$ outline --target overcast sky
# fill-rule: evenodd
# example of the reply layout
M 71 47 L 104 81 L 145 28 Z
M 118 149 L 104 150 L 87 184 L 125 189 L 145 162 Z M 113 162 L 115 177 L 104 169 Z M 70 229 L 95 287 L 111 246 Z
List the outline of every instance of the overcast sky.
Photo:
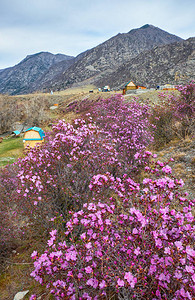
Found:
M 115 0 L 0 0 L 0 69 L 12 66 L 18 63 L 28 55 L 43 51 L 47 51 L 55 54 L 60 53 L 74 56 L 101 43 L 120 32 L 121 33 L 130 31 L 131 29 L 138 28 L 146 24 L 151 24 L 171 33 L 186 39 L 195 35 L 195 0 L 189 0 Z

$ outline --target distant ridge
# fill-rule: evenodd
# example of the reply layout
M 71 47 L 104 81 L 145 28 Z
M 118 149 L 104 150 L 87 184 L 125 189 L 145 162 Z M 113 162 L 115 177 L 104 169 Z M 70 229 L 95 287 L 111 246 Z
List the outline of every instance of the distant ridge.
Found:
M 40 79 L 47 71 L 53 64 L 60 62 L 65 61 L 69 64 L 73 57 L 61 54 L 57 54 L 55 55 L 51 53 L 47 52 L 41 52 L 31 55 L 27 55 L 21 62 L 13 67 L 8 68 L 1 70 L 0 75 L 0 93 L 7 93 L 12 95 L 17 94 L 27 93 L 30 91 L 32 84 Z
M 107 83 L 108 79 L 112 81 L 112 73 L 121 68 L 125 69 L 127 64 L 129 75 L 132 74 L 128 63 L 133 59 L 134 65 L 133 73 L 136 73 L 136 59 L 140 56 L 144 59 L 145 53 L 153 49 L 158 52 L 158 48 L 162 46 L 174 43 L 182 43 L 183 39 L 152 25 L 146 24 L 139 28 L 133 29 L 126 33 L 120 33 L 97 46 L 78 55 L 76 58 L 60 54 L 54 55 L 47 52 L 42 52 L 28 56 L 16 66 L 0 71 L 0 93 L 19 94 L 33 92 L 37 90 L 48 91 L 49 89 L 58 90 L 66 89 L 71 86 L 86 84 L 92 82 L 98 85 L 102 83 Z M 173 60 L 175 54 L 173 50 L 170 54 L 169 62 Z M 147 65 L 146 58 L 141 65 Z M 116 82 L 113 81 L 113 86 L 116 87 Z
M 167 83 L 176 85 L 179 84 L 184 84 L 193 80 L 195 80 L 195 38 L 190 38 L 184 41 L 165 45 L 157 47 L 151 50 L 143 52 L 134 58 L 131 59 L 112 72 L 107 75 L 106 81 L 112 89 L 122 88 L 130 79 L 136 83 L 148 87 L 152 87 L 154 88 L 158 85 L 162 85 Z M 99 86 L 103 85 L 105 79 L 101 78 L 97 78 L 93 81 L 92 79 L 93 84 Z
M 88 81 L 97 82 L 99 77 L 105 82 L 108 75 L 121 65 L 145 51 L 151 50 L 157 46 L 184 41 L 180 37 L 170 34 L 152 25 L 146 24 L 140 28 L 131 30 L 127 33 L 120 33 L 101 44 L 77 56 L 74 63 L 66 70 L 52 79 L 52 80 L 44 83 L 40 82 L 39 89 L 43 89 L 51 85 L 55 90 L 64 89 L 74 84 L 78 85 L 83 82 L 89 83 Z

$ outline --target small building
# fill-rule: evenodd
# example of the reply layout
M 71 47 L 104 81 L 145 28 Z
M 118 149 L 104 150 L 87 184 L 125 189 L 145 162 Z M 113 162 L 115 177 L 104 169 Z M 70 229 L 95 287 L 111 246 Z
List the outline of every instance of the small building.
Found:
M 29 147 L 33 148 L 36 144 L 40 144 L 44 142 L 45 133 L 44 132 L 41 128 L 37 127 L 31 127 L 25 131 L 23 140 L 24 146 L 25 147 L 29 146 Z
M 136 90 L 137 88 L 137 86 L 131 81 L 130 81 L 125 85 L 125 89 L 126 91 L 129 90 Z
M 175 85 L 167 84 L 165 84 L 163 88 L 163 90 L 176 90 Z
M 141 85 L 137 85 L 135 84 L 131 81 L 130 81 L 124 86 L 123 91 L 123 95 L 127 93 L 127 91 L 131 91 L 139 89 L 145 89 L 147 88 Z
M 110 92 L 110 87 L 107 85 L 102 88 L 102 92 Z
M 147 88 L 143 86 L 137 86 L 137 89 L 142 89 L 142 90 Z
M 160 90 L 176 90 L 175 85 L 168 84 L 164 84 L 164 85 L 157 86 L 157 88 L 155 89 Z

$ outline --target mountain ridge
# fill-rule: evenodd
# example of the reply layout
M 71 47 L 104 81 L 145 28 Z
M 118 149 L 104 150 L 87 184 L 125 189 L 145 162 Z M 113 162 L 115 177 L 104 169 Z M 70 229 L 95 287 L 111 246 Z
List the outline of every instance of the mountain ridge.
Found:
M 187 82 L 195 79 L 195 73 L 194 75 L 195 65 L 195 38 L 190 38 L 179 43 L 178 42 L 161 46 L 139 54 L 137 57 L 131 59 L 114 71 L 107 75 L 107 82 L 113 89 L 117 88 L 121 88 L 130 80 L 131 80 L 140 85 L 154 88 L 158 85 L 162 85 L 166 83 L 175 84 L 184 84 Z M 89 82 L 94 84 L 102 86 L 103 82 L 103 78 L 98 78 L 93 81 Z
M 82 83 L 91 82 L 98 84 L 99 82 L 106 83 L 107 77 L 111 78 L 113 73 L 132 59 L 138 57 L 141 53 L 145 53 L 157 47 L 158 48 L 164 45 L 168 45 L 176 42 L 180 43 L 184 41 L 184 40 L 159 28 L 149 24 L 146 24 L 139 28 L 133 29 L 126 33 L 119 33 L 93 48 L 85 51 L 74 57 L 68 56 L 61 54 L 54 55 L 48 52 L 40 52 L 33 55 L 29 55 L 22 61 L 14 67 L 9 68 L 0 72 L 0 93 L 19 94 L 33 92 L 38 90 L 42 91 L 55 90 L 61 90 L 76 85 L 82 85 Z M 169 59 L 174 59 L 174 52 L 173 57 Z M 33 65 L 29 64 L 33 61 Z M 134 66 L 136 65 L 134 61 Z
M 117 68 L 126 61 L 136 56 L 140 53 L 144 51 L 149 50 L 155 47 L 160 45 L 178 41 L 183 41 L 183 39 L 170 34 L 152 25 L 148 25 L 146 29 L 134 29 L 127 33 L 120 33 L 112 37 L 106 41 L 95 47 L 83 53 L 75 58 L 75 63 L 69 67 L 66 71 L 59 75 L 51 82 L 47 82 L 45 87 L 40 81 L 39 88 L 40 89 L 46 88 L 46 86 L 51 86 L 55 89 L 64 89 L 72 85 L 89 79 L 95 76 L 99 76 L 100 73 L 104 74 L 104 72 L 112 72 L 116 68 Z
M 57 54 L 55 55 L 49 52 L 42 52 L 44 51 L 30 55 L 27 55 L 23 60 L 16 65 L 5 69 L 0 72 L 0 93 L 7 93 L 11 95 L 21 93 L 28 93 L 33 82 L 39 80 L 42 76 L 50 67 L 52 65 L 63 60 L 68 61 L 74 58 L 73 57 L 61 54 Z

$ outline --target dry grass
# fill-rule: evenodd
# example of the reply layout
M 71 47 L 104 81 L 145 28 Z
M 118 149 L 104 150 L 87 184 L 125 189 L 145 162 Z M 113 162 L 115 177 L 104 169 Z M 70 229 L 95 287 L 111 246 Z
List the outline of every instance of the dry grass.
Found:
M 39 237 L 35 239 L 24 240 L 22 246 L 19 246 L 16 250 L 12 251 L 11 255 L 7 258 L 6 263 L 6 268 L 0 276 L 0 300 L 9 300 L 14 298 L 15 294 L 21 291 L 29 290 L 29 293 L 23 299 L 29 299 L 29 296 L 35 293 L 42 298 L 39 299 L 49 300 L 53 299 L 52 296 L 46 295 L 43 289 L 30 275 L 33 269 L 33 262 L 31 258 L 31 255 L 33 251 L 38 249 L 43 252 L 43 243 Z
M 173 157 L 176 161 L 183 161 L 183 160 L 186 155 L 186 153 L 184 152 L 178 152 L 180 153 L 176 153 Z

